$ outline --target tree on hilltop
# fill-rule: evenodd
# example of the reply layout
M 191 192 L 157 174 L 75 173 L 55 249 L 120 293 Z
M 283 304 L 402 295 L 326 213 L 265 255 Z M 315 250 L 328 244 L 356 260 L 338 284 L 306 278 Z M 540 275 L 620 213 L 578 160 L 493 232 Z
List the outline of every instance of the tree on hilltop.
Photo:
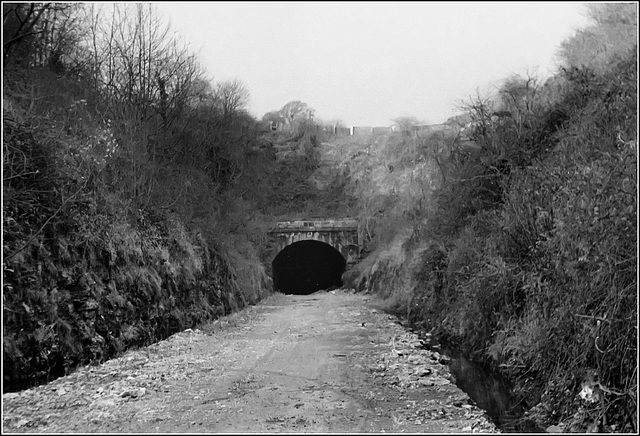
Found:
M 392 120 L 396 129 L 404 136 L 409 136 L 413 134 L 415 130 L 416 126 L 417 126 L 423 123 L 414 116 L 402 116 L 404 117 L 399 117 Z
M 297 122 L 308 120 L 312 120 L 314 116 L 314 110 L 305 103 L 298 101 L 291 101 L 284 106 L 280 111 L 283 118 L 287 124 L 293 126 Z
M 280 126 L 280 128 L 291 133 L 297 132 L 303 124 L 313 121 L 315 112 L 315 110 L 305 103 L 297 100 L 285 104 L 280 110 L 266 113 L 262 118 L 263 122 L 268 122 Z
M 215 94 L 222 112 L 223 118 L 227 119 L 240 112 L 246 109 L 250 98 L 250 92 L 242 82 L 237 79 L 233 79 L 218 83 L 216 87 Z

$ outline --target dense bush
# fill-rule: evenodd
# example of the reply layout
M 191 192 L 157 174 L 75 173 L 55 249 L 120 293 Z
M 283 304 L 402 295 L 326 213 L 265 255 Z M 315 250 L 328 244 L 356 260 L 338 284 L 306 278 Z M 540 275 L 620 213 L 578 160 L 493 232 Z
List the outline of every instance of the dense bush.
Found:
M 152 38 L 157 45 L 139 39 L 117 47 L 97 23 L 100 17 L 90 5 L 32 4 L 4 4 L 3 127 L 3 381 L 5 391 L 25 388 L 61 376 L 80 364 L 99 363 L 130 348 L 150 343 L 258 301 L 270 291 L 269 280 L 253 243 L 246 235 L 233 231 L 248 220 L 236 212 L 243 207 L 237 193 L 255 184 L 250 175 L 261 169 L 257 162 L 270 151 L 258 139 L 257 123 L 242 110 L 243 89 L 237 82 L 206 86 L 199 76 L 194 59 L 176 45 L 164 46 L 161 26 L 150 7 L 135 4 L 130 10 L 114 8 L 123 20 L 112 22 L 120 39 L 148 24 L 158 32 L 137 32 L 139 38 Z M 82 35 L 92 35 L 92 44 L 83 44 Z M 141 60 L 145 69 L 130 69 Z M 129 52 L 121 50 L 124 46 L 140 48 Z
M 637 106 L 637 76 L 636 53 L 633 49 L 602 73 L 583 68 L 568 68 L 553 82 L 562 84 L 562 92 L 551 101 L 541 92 L 532 93 L 527 112 L 511 106 L 505 120 L 504 88 L 497 103 L 477 102 L 470 107 L 475 123 L 470 135 L 474 143 L 453 151 L 448 160 L 445 181 L 434 190 L 434 208 L 413 226 L 413 236 L 380 246 L 361 267 L 360 285 L 387 298 L 389 307 L 424 329 L 434 329 L 445 342 L 477 360 L 486 362 L 509 377 L 531 409 L 528 415 L 544 426 L 559 424 L 570 431 L 635 431 L 637 376 Z M 505 84 L 513 95 L 514 81 Z
M 134 211 L 97 182 L 101 164 L 86 154 L 74 153 L 74 137 L 52 137 L 50 126 L 43 130 L 5 120 L 4 148 L 6 177 L 3 189 L 3 304 L 4 390 L 21 389 L 63 375 L 79 364 L 97 363 L 119 354 L 127 348 L 151 343 L 183 329 L 194 326 L 259 300 L 267 291 L 267 278 L 254 253 L 245 253 L 217 248 L 197 231 L 187 230 L 177 216 L 167 216 L 151 211 Z

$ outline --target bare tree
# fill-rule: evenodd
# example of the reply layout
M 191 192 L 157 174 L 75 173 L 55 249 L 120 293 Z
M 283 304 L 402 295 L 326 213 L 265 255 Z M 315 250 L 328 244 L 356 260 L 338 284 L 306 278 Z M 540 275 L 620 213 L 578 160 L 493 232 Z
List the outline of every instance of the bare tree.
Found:
M 221 109 L 224 120 L 228 120 L 235 115 L 245 109 L 249 102 L 250 97 L 250 93 L 244 84 L 237 79 L 234 79 L 221 82 L 217 84 L 215 94 Z
M 541 109 L 540 98 L 538 98 L 538 92 L 540 88 L 537 77 L 529 73 L 525 78 L 517 75 L 507 79 L 500 89 L 499 92 L 501 110 L 495 111 L 493 116 L 511 118 L 515 125 L 515 129 L 518 135 L 521 135 L 524 128 L 529 127 L 532 121 L 540 115 Z
M 93 79 L 100 92 L 100 107 L 104 118 L 111 120 L 111 125 L 120 143 L 125 163 L 113 169 L 114 178 L 122 182 L 118 185 L 133 198 L 148 198 L 153 187 L 155 174 L 161 169 L 158 165 L 168 165 L 176 157 L 172 150 L 175 145 L 177 131 L 187 127 L 177 122 L 193 101 L 195 83 L 200 83 L 202 73 L 194 58 L 175 36 L 170 36 L 169 29 L 152 4 L 114 4 L 109 7 L 98 8 L 91 6 L 89 10 L 90 44 L 94 53 Z
M 75 13 L 81 6 L 76 4 L 44 3 L 3 3 L 3 57 L 5 64 L 15 62 L 31 67 L 38 67 L 47 66 L 59 72 L 72 62 L 71 53 L 77 46 L 78 36 L 77 16 Z
M 39 26 L 41 17 L 46 11 L 52 7 L 51 3 L 38 4 L 34 3 L 3 3 L 3 58 L 6 60 L 12 50 L 20 44 L 32 40 L 38 36 L 40 32 Z

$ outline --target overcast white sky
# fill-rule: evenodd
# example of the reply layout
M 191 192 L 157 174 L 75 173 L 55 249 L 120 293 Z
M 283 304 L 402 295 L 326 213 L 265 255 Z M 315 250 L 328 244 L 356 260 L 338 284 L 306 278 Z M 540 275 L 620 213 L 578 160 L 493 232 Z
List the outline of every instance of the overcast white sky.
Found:
M 569 2 L 394 2 L 157 2 L 156 7 L 191 48 L 214 81 L 237 78 L 249 89 L 251 96 L 249 111 L 259 119 L 268 111 L 277 110 L 292 100 L 301 100 L 316 110 L 316 118 L 327 120 L 339 119 L 346 125 L 386 126 L 399 116 L 412 116 L 429 123 L 440 123 L 458 112 L 459 103 L 467 100 L 479 90 L 483 96 L 509 75 L 537 71 L 539 76 L 546 76 L 555 69 L 559 44 L 586 25 L 585 3 Z

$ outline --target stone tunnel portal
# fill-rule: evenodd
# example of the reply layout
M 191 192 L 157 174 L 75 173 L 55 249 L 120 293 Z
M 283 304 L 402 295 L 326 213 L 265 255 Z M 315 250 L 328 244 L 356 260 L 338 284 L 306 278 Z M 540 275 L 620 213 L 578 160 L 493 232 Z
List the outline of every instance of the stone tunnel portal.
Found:
M 346 268 L 346 261 L 342 254 L 330 245 L 316 240 L 302 240 L 287 246 L 279 252 L 272 262 L 273 283 L 275 291 L 290 294 L 306 295 L 321 289 L 342 285 L 342 275 Z

